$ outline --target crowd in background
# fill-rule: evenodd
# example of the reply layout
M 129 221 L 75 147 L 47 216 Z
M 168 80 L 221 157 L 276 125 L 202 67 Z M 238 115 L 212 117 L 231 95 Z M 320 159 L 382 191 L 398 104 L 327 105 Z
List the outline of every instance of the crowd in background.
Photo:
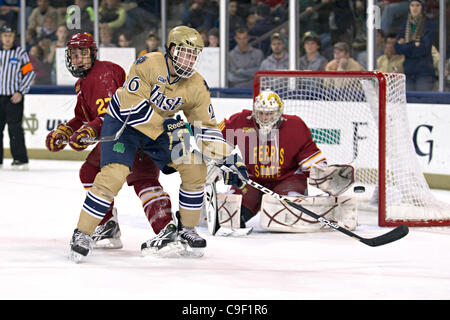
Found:
M 448 58 L 448 51 L 443 56 L 439 53 L 438 20 L 439 0 L 419 1 L 384 0 L 375 2 L 381 10 L 381 28 L 377 30 L 376 43 L 376 69 L 385 72 L 405 73 L 407 77 L 407 90 L 426 91 L 437 90 L 438 69 L 440 56 Z M 298 70 L 367 70 L 366 0 L 298 0 L 299 11 L 300 49 Z M 228 2 L 229 26 L 228 88 L 251 88 L 254 74 L 259 70 L 277 70 L 288 69 L 289 62 L 288 55 L 289 40 L 288 33 L 289 0 L 241 0 Z M 94 13 L 91 0 L 27 0 L 26 35 L 26 46 L 36 72 L 35 84 L 56 84 L 55 59 L 56 48 L 63 48 L 71 34 L 82 31 L 93 32 L 94 24 Z M 164 51 L 164 42 L 160 37 L 160 0 L 99 0 L 99 47 L 134 47 L 138 56 L 153 51 Z M 202 34 L 206 47 L 219 47 L 219 0 L 169 0 L 167 4 L 169 28 L 182 24 L 195 28 Z M 15 25 L 18 31 L 19 0 L 0 0 L 0 24 Z M 77 4 L 81 10 L 81 30 L 71 28 L 72 18 L 66 7 Z M 450 90 L 450 85 L 445 89 Z

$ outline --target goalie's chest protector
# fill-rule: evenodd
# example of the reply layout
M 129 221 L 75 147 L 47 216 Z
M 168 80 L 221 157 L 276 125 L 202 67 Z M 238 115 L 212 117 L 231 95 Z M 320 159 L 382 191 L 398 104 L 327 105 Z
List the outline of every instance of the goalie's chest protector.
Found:
M 223 122 L 219 127 L 228 142 L 238 146 L 247 166 L 250 176 L 255 180 L 261 182 L 265 182 L 277 180 L 283 180 L 290 176 L 299 173 L 299 163 L 319 151 L 312 139 L 311 131 L 299 117 L 287 115 L 282 115 L 285 119 L 277 130 L 273 130 L 271 135 L 266 139 L 260 137 L 253 121 L 250 117 L 252 112 L 249 110 L 244 110 L 243 112 L 233 115 L 230 119 Z

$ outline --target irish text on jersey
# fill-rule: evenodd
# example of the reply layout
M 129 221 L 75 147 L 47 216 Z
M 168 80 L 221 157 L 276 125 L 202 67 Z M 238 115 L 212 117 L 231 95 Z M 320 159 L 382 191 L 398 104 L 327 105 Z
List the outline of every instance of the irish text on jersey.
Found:
M 182 99 L 181 97 L 169 98 L 160 91 L 158 90 L 162 87 L 161 86 L 157 84 L 155 84 L 152 89 L 149 101 L 155 106 L 164 111 L 173 111 L 179 108 L 183 104 Z

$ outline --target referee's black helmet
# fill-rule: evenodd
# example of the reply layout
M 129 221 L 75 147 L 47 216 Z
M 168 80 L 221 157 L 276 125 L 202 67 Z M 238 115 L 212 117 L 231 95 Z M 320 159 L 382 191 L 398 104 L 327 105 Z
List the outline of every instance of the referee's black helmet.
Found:
M 14 33 L 15 35 L 15 31 L 14 27 L 13 27 L 9 25 L 5 24 L 0 27 L 0 33 Z

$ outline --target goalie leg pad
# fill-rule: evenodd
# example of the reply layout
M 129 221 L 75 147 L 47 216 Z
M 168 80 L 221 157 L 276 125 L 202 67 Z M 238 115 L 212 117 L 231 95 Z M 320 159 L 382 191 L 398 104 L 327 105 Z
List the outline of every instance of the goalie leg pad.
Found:
M 225 228 L 236 229 L 240 228 L 241 215 L 242 195 L 240 194 L 235 194 L 217 193 L 217 202 L 218 218 L 220 226 Z
M 296 233 L 332 230 L 330 227 L 321 223 L 317 220 L 290 206 L 282 203 L 270 195 L 265 194 L 262 200 L 260 222 L 260 226 L 264 229 L 271 231 L 284 232 L 292 232 Z M 351 197 L 343 196 L 339 197 L 325 196 L 309 197 L 305 196 L 293 197 L 286 197 L 291 201 L 299 204 L 311 211 L 349 230 L 354 230 L 357 223 L 357 212 L 356 199 Z

